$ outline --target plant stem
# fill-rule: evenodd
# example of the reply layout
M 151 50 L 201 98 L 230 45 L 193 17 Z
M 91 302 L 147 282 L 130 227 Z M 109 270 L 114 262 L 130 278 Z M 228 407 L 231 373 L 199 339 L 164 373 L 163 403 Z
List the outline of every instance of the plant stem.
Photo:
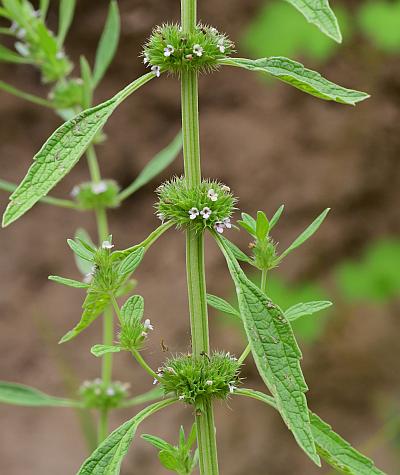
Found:
M 155 379 L 159 380 L 159 377 L 146 362 L 142 356 L 141 356 L 140 352 L 136 350 L 132 350 L 132 354 L 137 361 L 144 370 Z
M 204 352 L 209 353 L 209 339 L 204 258 L 204 234 L 197 234 L 189 228 L 186 232 L 186 262 L 188 293 L 193 355 L 198 358 Z M 189 186 L 195 186 L 201 183 L 201 174 L 198 99 L 198 74 L 193 71 L 182 72 L 181 81 L 182 121 L 184 168 L 186 180 Z M 197 436 L 199 452 L 200 475 L 218 475 L 218 465 L 215 426 L 212 404 L 209 400 L 204 405 L 203 410 L 196 416 Z M 196 15 L 197 7 L 196 0 L 181 0 L 181 11 L 182 27 L 184 32 L 191 32 L 196 26 Z

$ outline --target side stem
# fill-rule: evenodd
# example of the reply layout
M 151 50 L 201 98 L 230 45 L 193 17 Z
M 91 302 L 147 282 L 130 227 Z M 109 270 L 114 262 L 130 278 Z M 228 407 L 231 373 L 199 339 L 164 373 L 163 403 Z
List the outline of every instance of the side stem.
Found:
M 186 230 L 186 262 L 189 308 L 192 340 L 192 349 L 194 357 L 201 357 L 202 352 L 209 353 L 209 339 L 204 258 L 204 236 L 190 229 Z M 185 176 L 189 186 L 195 186 L 201 183 L 201 174 L 198 99 L 198 77 L 196 72 L 188 71 L 182 73 L 181 80 L 183 151 Z M 201 413 L 196 414 L 197 438 L 198 440 L 200 475 L 219 475 L 215 427 L 212 403 L 210 401 L 205 404 Z M 181 0 L 182 31 L 191 32 L 196 26 L 196 13 L 197 7 L 196 0 Z

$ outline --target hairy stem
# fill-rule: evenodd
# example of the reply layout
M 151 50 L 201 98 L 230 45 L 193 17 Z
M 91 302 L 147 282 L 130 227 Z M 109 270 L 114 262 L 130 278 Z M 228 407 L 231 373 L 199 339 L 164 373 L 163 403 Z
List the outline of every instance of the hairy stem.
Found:
M 197 234 L 189 228 L 186 233 L 186 263 L 189 307 L 192 342 L 192 349 L 194 357 L 201 357 L 202 352 L 209 353 L 209 338 L 204 259 L 204 234 Z M 181 80 L 182 119 L 184 167 L 186 179 L 189 185 L 194 186 L 200 184 L 201 180 L 198 99 L 198 77 L 196 72 L 188 71 L 182 73 Z M 214 417 L 212 404 L 210 400 L 204 406 L 203 410 L 196 415 L 196 420 L 200 471 L 201 475 L 218 475 L 218 464 Z M 196 13 L 197 7 L 196 0 L 181 0 L 181 14 L 183 31 L 190 32 L 196 27 Z

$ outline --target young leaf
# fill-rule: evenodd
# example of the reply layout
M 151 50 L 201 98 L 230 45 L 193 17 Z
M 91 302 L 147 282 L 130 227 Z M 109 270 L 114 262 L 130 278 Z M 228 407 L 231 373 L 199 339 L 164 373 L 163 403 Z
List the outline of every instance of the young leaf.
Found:
M 173 162 L 180 152 L 182 148 L 182 136 L 181 131 L 166 148 L 161 151 L 146 165 L 131 185 L 130 185 L 120 193 L 119 197 L 122 201 L 134 193 L 149 182 L 158 175 Z
M 22 56 L 5 47 L 1 45 L 0 46 L 0 62 L 6 62 L 20 64 L 27 64 L 33 62 L 29 58 Z
M 45 195 L 74 167 L 97 134 L 104 126 L 108 119 L 117 107 L 131 94 L 154 77 L 153 73 L 147 73 L 129 85 L 109 100 L 99 105 L 84 111 L 58 128 L 46 142 L 34 158 L 34 162 L 22 182 L 11 196 L 9 204 L 3 216 L 3 227 L 7 226 L 20 217 Z
M 258 240 L 263 242 L 266 238 L 268 234 L 269 228 L 270 227 L 269 222 L 264 212 L 260 211 L 257 212 L 256 231 L 256 235 Z
M 114 353 L 122 351 L 120 350 L 122 349 L 118 346 L 110 345 L 96 344 L 98 345 L 94 345 L 91 349 L 91 352 L 94 356 L 99 357 L 109 353 Z
M 146 434 L 144 434 L 140 437 L 152 445 L 156 448 L 160 450 L 168 450 L 173 449 L 173 446 L 167 442 L 160 438 L 152 435 Z
M 64 44 L 65 38 L 71 25 L 73 18 L 76 4 L 76 0 L 60 0 L 59 15 L 59 24 L 57 40 L 59 46 L 62 46 Z
M 329 5 L 329 0 L 285 0 L 292 5 L 311 23 L 315 25 L 325 34 L 340 44 L 342 41 L 342 37 L 337 18 Z
M 251 235 L 254 237 L 256 237 L 256 234 L 255 229 L 252 228 L 246 221 L 242 220 L 238 220 L 237 223 L 238 224 L 244 229 Z
M 124 275 L 130 274 L 134 272 L 141 262 L 144 256 L 145 251 L 144 247 L 139 247 L 133 251 L 126 257 L 122 261 L 118 269 L 119 274 Z
M 51 0 L 40 0 L 39 6 L 39 10 L 41 14 L 42 19 L 46 19 L 44 18 L 46 17 L 49 5 L 49 1 Z
M 230 250 L 236 259 L 253 265 L 253 260 L 249 257 L 244 253 L 234 244 L 230 241 L 226 239 L 225 241 Z
M 91 107 L 92 103 L 93 95 L 93 90 L 92 75 L 90 67 L 88 62 L 83 55 L 80 58 L 80 62 L 81 74 L 83 82 L 83 102 L 82 104 L 83 108 L 87 108 Z
M 58 398 L 56 397 L 50 396 L 38 390 L 24 385 L 2 381 L 0 381 L 0 403 L 15 405 L 37 407 L 78 407 L 80 402 L 71 400 Z
M 181 469 L 181 465 L 176 456 L 174 452 L 176 452 L 177 451 L 167 450 L 161 450 L 158 455 L 160 462 L 163 466 L 165 469 L 173 471 L 179 474 L 182 473 Z
M 49 275 L 48 279 L 63 285 L 70 286 L 68 287 L 87 289 L 90 285 L 79 281 L 77 281 L 72 279 L 64 278 L 59 276 Z
M 121 315 L 122 319 L 125 323 L 139 321 L 142 319 L 144 312 L 144 300 L 142 296 L 138 295 L 134 295 L 127 300 L 121 309 Z
M 314 220 L 298 238 L 296 238 L 294 242 L 279 256 L 278 261 L 279 262 L 291 252 L 297 248 L 310 238 L 318 229 L 324 220 L 331 208 L 327 208 Z
M 120 33 L 120 19 L 117 1 L 111 0 L 109 7 L 108 14 L 104 29 L 101 36 L 96 54 L 94 69 L 93 80 L 94 87 L 95 85 L 96 87 L 103 77 L 113 58 L 117 49 Z
M 74 253 L 75 262 L 81 274 L 85 276 L 91 272 L 93 267 L 93 263 L 81 258 L 81 257 Z M 76 241 L 83 241 L 89 244 L 92 248 L 96 247 L 90 237 L 87 231 L 82 228 L 78 228 L 76 232 L 74 237 Z
M 278 210 L 277 210 L 273 216 L 270 221 L 270 230 L 276 225 L 279 220 L 284 209 L 284 205 L 281 205 Z
M 301 317 L 310 315 L 318 312 L 332 306 L 332 302 L 328 301 L 310 301 L 312 302 L 300 303 L 291 307 L 284 312 L 286 318 L 290 321 L 294 321 Z
M 83 313 L 81 319 L 77 325 L 71 330 L 64 335 L 61 339 L 59 343 L 64 343 L 74 338 L 91 324 L 107 307 L 110 303 L 110 298 L 109 294 L 96 292 L 91 290 L 89 290 L 85 300 L 83 304 Z
M 87 261 L 89 262 L 93 262 L 93 258 L 94 258 L 93 252 L 89 251 L 79 240 L 75 241 L 71 239 L 67 239 L 67 242 L 72 251 L 78 256 L 82 259 Z
M 252 216 L 248 214 L 243 212 L 244 213 L 241 213 L 242 220 L 250 226 L 253 230 L 255 233 L 256 227 L 256 221 Z
M 322 77 L 320 73 L 306 68 L 300 63 L 284 57 L 278 56 L 254 60 L 239 58 L 228 58 L 220 60 L 220 64 L 243 68 L 245 69 L 267 73 L 278 79 L 291 85 L 299 89 L 304 92 L 324 100 L 337 102 L 349 105 L 353 105 L 370 97 L 368 94 L 354 90 L 348 89 L 338 85 Z
M 151 415 L 177 401 L 173 398 L 152 404 L 140 412 L 134 417 L 126 422 L 109 435 L 95 450 L 89 458 L 84 463 L 79 470 L 78 475 L 119 475 L 120 469 L 123 459 L 127 452 L 138 427 L 141 422 Z
M 230 273 L 235 285 L 239 304 L 239 309 L 255 362 L 261 377 L 277 401 L 278 407 L 283 419 L 293 434 L 299 445 L 316 465 L 320 464 L 311 432 L 309 415 L 305 393 L 308 389 L 303 376 L 300 365 L 301 353 L 290 325 L 279 308 L 271 302 L 261 290 L 246 277 L 222 236 L 217 236 L 214 232 L 214 236 L 226 259 Z
M 240 319 L 240 313 L 230 304 L 223 299 L 214 295 L 210 294 L 207 294 L 207 304 L 219 311 L 231 315 Z

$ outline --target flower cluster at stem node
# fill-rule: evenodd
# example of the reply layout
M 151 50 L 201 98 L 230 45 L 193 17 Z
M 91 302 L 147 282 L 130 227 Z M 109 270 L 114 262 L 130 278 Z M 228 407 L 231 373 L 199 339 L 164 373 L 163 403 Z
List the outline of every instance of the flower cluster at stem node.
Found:
M 128 397 L 129 384 L 117 381 L 113 382 L 106 386 L 100 378 L 97 378 L 92 381 L 85 381 L 81 386 L 79 390 L 79 394 L 86 408 L 108 409 L 120 407 L 122 402 Z
M 114 208 L 120 205 L 120 201 L 118 195 L 119 195 L 120 187 L 114 180 L 102 180 L 98 182 L 85 182 L 75 186 L 71 191 L 71 195 L 75 200 L 81 209 L 86 210 L 91 210 L 101 208 Z

